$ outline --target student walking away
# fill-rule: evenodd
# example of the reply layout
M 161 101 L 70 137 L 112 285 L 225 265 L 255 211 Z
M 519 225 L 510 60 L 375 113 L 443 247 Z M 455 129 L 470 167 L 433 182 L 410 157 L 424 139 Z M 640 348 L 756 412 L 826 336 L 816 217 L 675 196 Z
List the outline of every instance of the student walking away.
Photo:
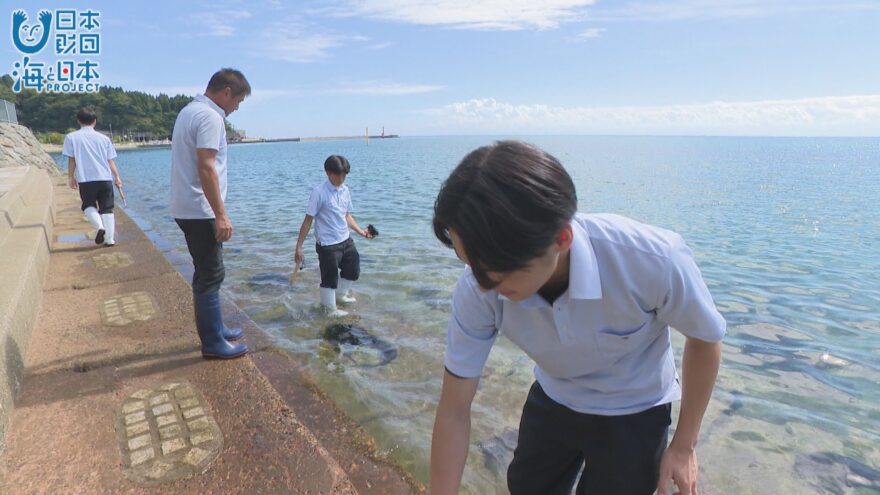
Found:
M 298 269 L 303 262 L 302 246 L 313 222 L 315 226 L 316 250 L 318 255 L 321 278 L 320 289 L 321 303 L 331 316 L 344 316 L 349 313 L 337 308 L 337 297 L 339 303 L 349 304 L 357 302 L 351 292 L 352 284 L 358 280 L 360 272 L 360 257 L 354 242 L 350 235 L 350 228 L 368 240 L 374 237 L 373 233 L 360 227 L 352 214 L 353 209 L 349 187 L 343 184 L 350 171 L 350 163 L 346 158 L 338 155 L 332 155 L 325 160 L 324 168 L 328 180 L 313 189 L 296 244 L 294 259 L 294 270 Z
M 225 205 L 227 189 L 227 146 L 225 118 L 238 109 L 239 105 L 252 92 L 249 83 L 240 71 L 232 69 L 221 69 L 212 76 L 203 95 L 197 95 L 178 115 L 173 128 L 171 158 L 171 213 L 183 233 L 193 261 L 194 269 L 192 284 L 196 326 L 201 343 L 201 353 L 206 358 L 235 358 L 243 355 L 249 350 L 244 343 L 231 343 L 243 337 L 241 329 L 226 328 L 222 320 L 219 291 L 226 274 L 223 259 L 223 243 L 229 241 L 233 234 L 233 227 Z
M 498 334 L 508 337 L 535 361 L 535 379 L 522 410 L 517 447 L 506 475 L 511 494 L 569 495 L 579 474 L 577 494 L 649 495 L 653 493 L 668 494 L 673 482 L 683 495 L 697 494 L 697 457 L 695 451 L 701 422 L 715 383 L 726 324 L 716 307 L 689 248 L 679 234 L 614 214 L 578 214 L 575 187 L 568 173 L 553 156 L 524 142 L 504 141 L 472 151 L 449 175 L 436 197 L 433 225 L 436 236 L 467 265 L 454 288 L 452 313 L 448 326 L 444 374 L 433 434 L 430 474 L 432 494 L 457 494 L 469 447 L 470 409 L 487 356 Z M 670 342 L 671 327 L 685 335 L 682 375 L 678 376 Z M 682 401 L 675 434 L 667 446 L 672 402 Z
M 95 229 L 95 244 L 109 246 L 115 245 L 115 233 L 114 198 L 113 183 L 121 189 L 122 183 L 115 163 L 116 151 L 110 139 L 106 136 L 96 131 L 97 117 L 94 111 L 84 108 L 79 111 L 76 116 L 80 129 L 66 135 L 63 143 L 62 154 L 68 157 L 68 183 L 71 188 L 79 190 L 82 203 L 81 207 L 86 217 Z

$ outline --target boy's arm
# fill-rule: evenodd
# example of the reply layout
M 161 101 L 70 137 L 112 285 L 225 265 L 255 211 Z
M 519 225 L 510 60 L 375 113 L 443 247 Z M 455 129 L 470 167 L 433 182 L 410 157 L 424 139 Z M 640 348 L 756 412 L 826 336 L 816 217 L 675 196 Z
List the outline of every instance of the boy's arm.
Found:
M 309 231 L 314 217 L 306 214 L 300 229 L 298 239 L 296 245 L 294 258 L 295 264 L 294 271 L 300 266 L 303 261 L 303 256 L 302 247 Z
M 114 160 L 109 158 L 108 163 L 114 178 L 114 182 L 117 188 L 121 188 L 123 185 Z
M 69 187 L 73 189 L 77 189 L 78 185 L 75 176 L 76 162 L 73 156 L 68 156 L 68 183 Z
M 351 213 L 346 213 L 346 221 L 347 225 L 357 233 L 363 237 L 368 238 L 366 239 L 373 238 L 371 234 L 359 226 Z
M 662 458 L 657 493 L 661 495 L 668 494 L 669 482 L 673 480 L 682 495 L 692 495 L 696 493 L 698 466 L 695 450 L 702 420 L 714 387 L 721 360 L 721 342 L 708 342 L 687 336 L 682 364 L 682 397 L 678 422 L 674 436 Z
M 458 494 L 459 488 L 468 452 L 471 416 L 471 404 L 477 389 L 479 378 L 459 378 L 446 371 L 444 375 L 440 399 L 437 410 L 433 432 L 430 466 L 430 495 Z

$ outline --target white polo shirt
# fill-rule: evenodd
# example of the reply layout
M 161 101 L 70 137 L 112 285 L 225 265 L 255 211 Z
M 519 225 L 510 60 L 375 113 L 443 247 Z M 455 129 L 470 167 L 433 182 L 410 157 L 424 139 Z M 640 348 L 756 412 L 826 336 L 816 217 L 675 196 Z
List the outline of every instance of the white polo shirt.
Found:
M 82 128 L 66 135 L 63 143 L 62 154 L 69 157 L 73 157 L 76 163 L 74 174 L 75 180 L 79 183 L 97 181 L 110 181 L 114 179 L 108 162 L 118 156 L 110 138 L 96 131 L 93 126 L 83 126 Z
M 225 125 L 225 111 L 206 96 L 199 95 L 180 111 L 175 122 L 172 136 L 171 169 L 171 201 L 170 210 L 172 217 L 182 219 L 213 219 L 215 215 L 203 191 L 198 173 L 197 148 L 218 150 L 214 166 L 218 176 L 221 198 L 225 203 L 227 191 L 227 145 Z
M 527 353 L 536 363 L 534 374 L 547 395 L 557 402 L 579 412 L 610 416 L 636 413 L 657 405 L 680 399 L 681 391 L 670 342 L 670 326 L 687 336 L 710 342 L 720 341 L 726 332 L 726 323 L 718 311 L 688 247 L 678 234 L 616 215 L 578 215 L 571 221 L 574 237 L 571 249 L 569 287 L 551 306 L 538 293 L 519 303 L 509 300 L 495 291 L 481 292 L 469 266 L 461 276 L 454 290 L 452 315 L 448 327 L 445 367 L 452 373 L 462 377 L 479 377 L 497 334 L 505 335 Z
M 327 179 L 324 183 L 314 188 L 311 194 L 306 212 L 310 216 L 314 217 L 315 234 L 318 244 L 324 246 L 336 244 L 347 240 L 350 236 L 349 228 L 345 218 L 353 209 L 349 188 L 343 183 L 338 189 Z

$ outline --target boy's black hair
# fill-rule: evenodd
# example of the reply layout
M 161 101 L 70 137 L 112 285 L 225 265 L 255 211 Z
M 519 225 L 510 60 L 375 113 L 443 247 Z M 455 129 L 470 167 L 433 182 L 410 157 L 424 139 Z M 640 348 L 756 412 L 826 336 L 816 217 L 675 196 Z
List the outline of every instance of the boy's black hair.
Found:
M 459 236 L 464 253 L 476 279 L 483 288 L 490 289 L 497 285 L 487 277 L 487 272 L 506 273 L 524 268 L 532 260 L 543 255 L 554 242 L 557 235 L 577 212 L 577 197 L 572 179 L 557 159 L 537 147 L 518 141 L 499 141 L 492 145 L 479 148 L 468 154 L 452 172 L 442 185 L 434 205 L 433 229 L 437 238 L 448 247 L 452 247 L 450 229 Z
M 351 168 L 348 160 L 344 157 L 340 155 L 331 155 L 324 161 L 324 171 L 336 174 L 348 174 Z
M 90 125 L 94 124 L 97 118 L 96 113 L 92 110 L 88 108 L 82 108 L 77 112 L 76 117 L 79 122 L 85 125 Z
M 223 91 L 228 86 L 232 91 L 233 95 L 238 96 L 244 94 L 248 97 L 251 93 L 251 86 L 241 71 L 231 68 L 223 68 L 213 74 L 208 84 L 207 90 L 213 92 Z

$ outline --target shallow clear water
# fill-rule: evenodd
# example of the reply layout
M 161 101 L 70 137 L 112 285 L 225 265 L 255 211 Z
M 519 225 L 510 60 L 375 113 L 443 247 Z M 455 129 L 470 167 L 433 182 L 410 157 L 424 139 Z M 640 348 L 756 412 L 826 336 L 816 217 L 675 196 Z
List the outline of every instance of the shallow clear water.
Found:
M 702 477 L 709 493 L 879 493 L 880 489 L 880 210 L 880 145 L 876 139 L 641 137 L 565 137 L 526 138 L 557 156 L 571 172 L 578 189 L 581 211 L 618 213 L 678 231 L 688 240 L 729 328 L 718 389 L 704 423 L 700 450 Z M 430 226 L 431 206 L 442 179 L 468 151 L 493 139 L 484 137 L 444 137 L 354 141 L 237 145 L 229 147 L 229 209 L 235 228 L 234 240 L 226 245 L 227 290 L 244 310 L 308 368 L 318 383 L 375 436 L 381 446 L 418 477 L 426 480 L 431 430 L 439 388 L 451 290 L 462 264 L 433 237 Z M 346 155 L 353 165 L 348 180 L 360 225 L 374 224 L 382 234 L 372 242 L 356 238 L 362 261 L 362 278 L 356 285 L 358 325 L 397 347 L 397 358 L 383 367 L 376 351 L 347 346 L 335 349 L 320 338 L 327 321 L 317 308 L 319 275 L 311 237 L 306 243 L 306 268 L 293 287 L 287 282 L 296 237 L 311 187 L 323 181 L 322 161 L 332 153 Z M 471 455 L 465 475 L 466 490 L 473 493 L 505 493 L 504 473 L 525 393 L 532 380 L 531 362 L 503 338 L 493 351 L 474 408 Z M 183 238 L 168 213 L 169 149 L 122 152 L 117 160 L 125 181 L 129 209 L 161 237 L 160 243 L 172 255 L 187 255 Z

